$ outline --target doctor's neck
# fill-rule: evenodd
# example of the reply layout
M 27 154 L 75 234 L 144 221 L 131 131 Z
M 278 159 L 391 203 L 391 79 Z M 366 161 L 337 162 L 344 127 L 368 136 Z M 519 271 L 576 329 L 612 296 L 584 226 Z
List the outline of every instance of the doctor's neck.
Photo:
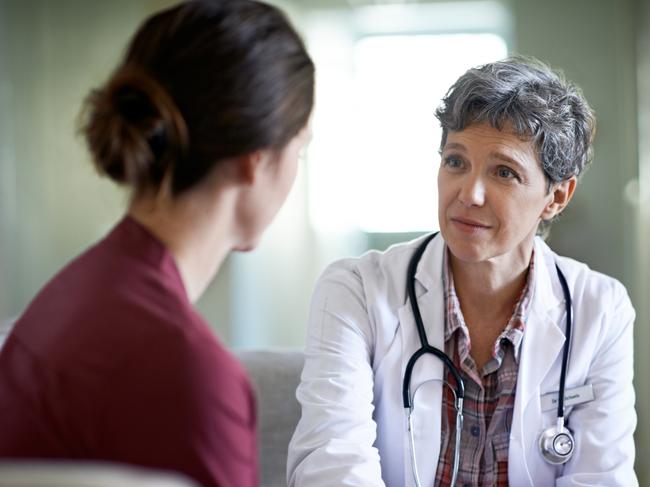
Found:
M 470 262 L 459 259 L 449 250 L 448 254 L 456 292 L 463 308 L 470 307 L 486 317 L 504 314 L 510 315 L 526 283 L 530 263 L 533 250 L 533 238 L 530 238 L 508 253 L 476 262 Z

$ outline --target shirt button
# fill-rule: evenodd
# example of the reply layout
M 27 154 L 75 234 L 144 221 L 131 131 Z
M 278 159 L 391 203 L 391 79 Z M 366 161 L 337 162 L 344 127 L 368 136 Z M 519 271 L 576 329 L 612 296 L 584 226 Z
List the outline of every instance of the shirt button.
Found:
M 470 430 L 472 436 L 477 437 L 480 435 L 480 428 L 477 426 L 472 426 Z

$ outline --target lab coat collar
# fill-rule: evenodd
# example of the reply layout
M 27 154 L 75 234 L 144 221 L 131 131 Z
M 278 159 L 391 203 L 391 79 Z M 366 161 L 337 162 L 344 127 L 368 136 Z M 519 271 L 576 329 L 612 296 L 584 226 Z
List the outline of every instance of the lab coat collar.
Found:
M 565 302 L 555 266 L 555 255 L 541 239 L 536 238 L 535 243 L 536 266 L 535 287 L 532 304 L 523 338 L 511 432 L 509 458 L 510 478 L 528 478 L 531 484 L 537 476 L 536 471 L 529 471 L 527 466 L 540 463 L 527 461 L 527 456 L 540 454 L 535 450 L 530 450 L 531 446 L 537 444 L 538 429 L 524 424 L 524 417 L 541 417 L 541 404 L 539 400 L 541 385 L 561 353 L 565 342 L 565 323 L 566 317 Z
M 559 280 L 557 276 L 555 255 L 545 242 L 540 238 L 536 237 L 534 243 L 535 247 L 536 263 L 536 273 L 534 296 L 532 310 L 551 312 L 564 304 L 564 298 Z
M 442 234 L 438 233 L 434 239 L 429 243 L 422 256 L 415 275 L 416 280 L 428 291 L 444 293 L 442 278 L 443 272 L 443 253 L 446 247 Z M 425 237 L 415 240 L 416 246 L 413 247 L 413 253 L 421 243 Z
M 550 369 L 556 358 L 561 351 L 565 340 L 564 322 L 566 315 L 562 290 L 556 271 L 554 254 L 541 239 L 535 238 L 535 252 L 539 259 L 535 277 L 535 286 L 532 303 L 527 322 L 522 344 L 519 377 L 526 380 L 519 380 L 517 394 L 523 401 L 524 408 L 538 389 L 542 381 Z

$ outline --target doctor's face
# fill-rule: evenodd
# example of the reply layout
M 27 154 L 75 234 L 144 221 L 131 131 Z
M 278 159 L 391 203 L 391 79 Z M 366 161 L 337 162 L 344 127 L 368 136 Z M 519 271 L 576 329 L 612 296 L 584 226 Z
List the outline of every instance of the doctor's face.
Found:
M 529 257 L 533 239 L 541 217 L 549 218 L 555 215 L 552 210 L 553 192 L 547 192 L 547 183 L 532 142 L 525 140 L 506 130 L 500 131 L 487 124 L 474 124 L 459 132 L 450 131 L 442 151 L 441 164 L 438 174 L 439 216 L 440 228 L 453 256 L 465 262 L 479 262 L 514 253 L 525 259 Z

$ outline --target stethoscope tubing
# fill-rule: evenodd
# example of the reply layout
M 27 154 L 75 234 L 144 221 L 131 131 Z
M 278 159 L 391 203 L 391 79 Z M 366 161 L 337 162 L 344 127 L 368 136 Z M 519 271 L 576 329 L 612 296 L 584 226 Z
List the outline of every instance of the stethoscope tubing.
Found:
M 429 243 L 437 234 L 437 232 L 427 237 L 417 249 L 410 261 L 407 273 L 407 290 L 420 340 L 421 346 L 411 357 L 408 362 L 405 370 L 405 374 L 403 382 L 403 404 L 404 408 L 412 408 L 412 401 L 410 395 L 410 383 L 414 365 L 421 356 L 427 354 L 432 354 L 439 358 L 453 375 L 456 383 L 456 395 L 457 399 L 464 399 L 464 382 L 458 370 L 449 357 L 444 352 L 437 348 L 429 345 L 429 344 L 415 292 L 415 275 L 419 261 L 426 248 Z
M 408 427 L 411 438 L 411 452 L 416 484 L 419 487 L 419 481 L 416 464 L 411 415 L 413 408 L 413 403 L 410 391 L 411 376 L 417 360 L 424 355 L 432 354 L 441 360 L 454 377 L 456 384 L 455 388 L 457 419 L 459 417 L 462 429 L 462 408 L 465 391 L 464 382 L 458 369 L 448 355 L 441 350 L 429 344 L 415 292 L 415 276 L 419 262 L 428 245 L 439 233 L 435 232 L 424 239 L 411 258 L 407 272 L 407 291 L 420 341 L 420 348 L 412 355 L 407 363 L 404 374 L 402 391 L 404 408 L 408 411 Z M 564 425 L 564 396 L 572 327 L 572 302 L 566 278 L 557 264 L 555 265 L 565 299 L 566 309 L 566 332 L 560 375 L 557 416 L 559 424 Z M 459 455 L 460 431 L 457 423 L 452 487 L 455 483 L 459 465 Z
M 559 386 L 558 405 L 557 414 L 558 418 L 564 418 L 564 405 L 565 385 L 571 339 L 572 327 L 572 301 L 567 282 L 564 275 L 556 262 L 556 269 L 563 291 L 565 302 L 567 316 L 566 320 L 565 341 L 565 345 L 563 348 L 563 354 L 562 363 Z

